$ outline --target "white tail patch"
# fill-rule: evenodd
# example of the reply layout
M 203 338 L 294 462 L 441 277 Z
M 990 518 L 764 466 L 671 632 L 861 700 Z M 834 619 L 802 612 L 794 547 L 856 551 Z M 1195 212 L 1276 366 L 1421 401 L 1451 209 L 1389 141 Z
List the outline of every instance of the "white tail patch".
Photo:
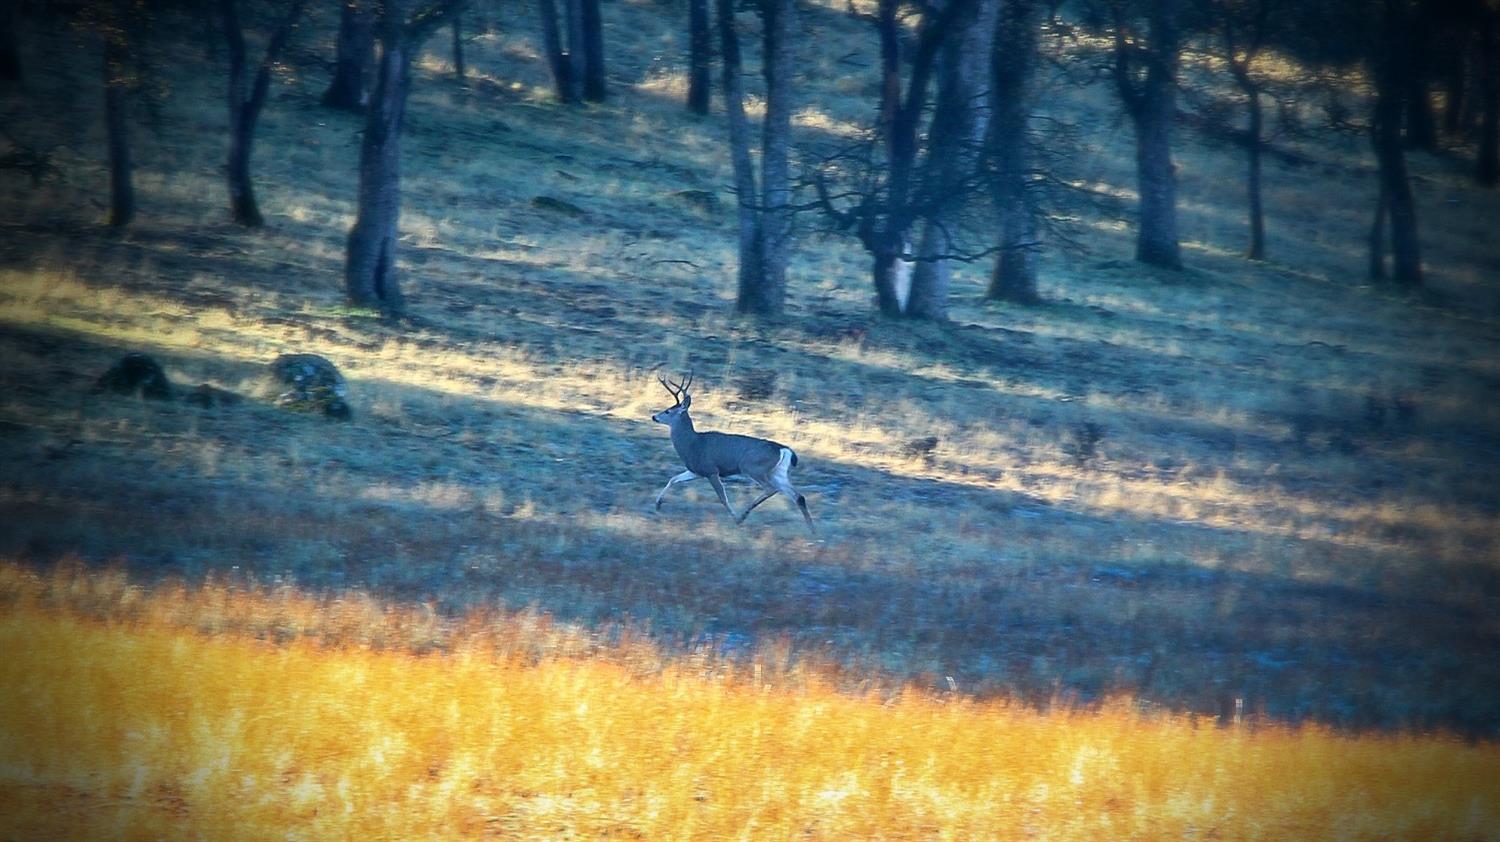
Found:
M 790 448 L 781 447 L 779 459 L 771 474 L 776 477 L 784 481 L 789 481 L 789 469 L 794 456 L 793 452 Z

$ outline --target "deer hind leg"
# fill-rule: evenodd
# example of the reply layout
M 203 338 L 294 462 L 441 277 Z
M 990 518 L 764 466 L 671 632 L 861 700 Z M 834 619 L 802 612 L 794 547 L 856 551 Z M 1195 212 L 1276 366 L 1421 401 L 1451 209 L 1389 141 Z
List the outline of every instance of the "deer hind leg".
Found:
M 684 471 L 671 477 L 656 498 L 655 503 L 655 509 L 660 510 L 663 498 L 669 489 L 675 484 L 690 481 L 700 477 L 691 471 Z
M 768 478 L 769 483 L 774 490 L 783 494 L 798 507 L 810 531 L 816 536 L 816 530 L 804 497 L 792 485 L 789 478 L 789 473 L 791 458 L 791 451 L 783 448 L 780 459 Z
M 728 499 L 726 492 L 720 477 L 716 474 L 712 474 L 707 477 L 721 501 L 731 516 L 738 523 L 744 519 L 736 514 Z

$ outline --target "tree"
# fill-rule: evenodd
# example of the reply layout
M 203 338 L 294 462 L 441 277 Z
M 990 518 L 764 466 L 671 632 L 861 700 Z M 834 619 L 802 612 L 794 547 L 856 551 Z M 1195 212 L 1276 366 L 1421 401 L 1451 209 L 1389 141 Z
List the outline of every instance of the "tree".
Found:
M 258 208 L 250 175 L 250 160 L 255 128 L 268 93 L 271 69 L 287 45 L 306 0 L 290 0 L 276 19 L 263 56 L 256 70 L 253 81 L 247 80 L 246 44 L 239 12 L 240 0 L 220 0 L 220 13 L 228 45 L 230 137 L 227 172 L 232 217 L 235 222 L 251 227 L 263 225 L 263 218 Z
M 1175 169 L 1171 156 L 1171 134 L 1176 115 L 1176 84 L 1182 37 L 1180 0 L 1111 0 L 1114 42 L 1113 80 L 1135 130 L 1137 183 L 1139 196 L 1136 259 L 1143 263 L 1173 269 L 1182 268 L 1177 222 Z
M 373 79 L 374 51 L 375 42 L 372 10 L 373 0 L 346 0 L 342 3 L 336 43 L 334 73 L 329 87 L 322 96 L 321 103 L 326 107 L 362 113 L 368 104 Z
M 387 313 L 398 313 L 404 305 L 398 282 L 396 251 L 400 205 L 400 137 L 409 85 L 411 60 L 426 38 L 464 4 L 464 0 L 439 0 L 425 4 L 408 17 L 403 0 L 385 0 L 375 11 L 375 29 L 381 50 L 376 82 L 366 117 L 360 153 L 357 216 L 348 236 L 345 275 L 346 294 L 354 304 L 375 307 Z
M 116 228 L 124 227 L 134 219 L 136 207 L 133 185 L 133 165 L 130 144 L 128 115 L 130 95 L 138 85 L 135 56 L 140 26 L 135 13 L 138 9 L 128 0 L 110 0 L 100 5 L 98 27 L 102 43 L 105 120 L 110 177 L 110 205 L 109 224 Z
M 925 208 L 907 312 L 908 317 L 933 320 L 946 320 L 952 262 L 961 249 L 956 232 L 965 198 L 972 192 L 980 170 L 979 164 L 990 118 L 991 57 L 998 11 L 998 0 L 977 0 L 963 5 L 953 24 L 954 28 L 943 48 L 935 107 L 928 134 L 927 152 L 919 185 L 920 205 Z
M 1405 99 L 1411 89 L 1409 79 L 1412 44 L 1410 36 L 1412 0 L 1381 0 L 1378 36 L 1374 41 L 1369 61 L 1375 94 L 1370 134 L 1378 169 L 1379 195 L 1371 237 L 1370 274 L 1375 279 L 1384 277 L 1384 244 L 1381 232 L 1388 219 L 1392 268 L 1390 277 L 1401 286 L 1414 287 L 1423 284 L 1415 202 L 1407 169 L 1402 133 Z
M 561 0 L 563 7 L 561 21 L 554 0 L 539 0 L 540 17 L 543 28 L 543 41 L 558 98 L 562 102 L 602 101 L 607 95 L 604 64 L 602 21 L 598 0 Z
M 1405 78 L 1405 106 L 1404 141 L 1408 149 L 1433 150 L 1437 147 L 1437 121 L 1434 113 L 1430 89 L 1433 60 L 1433 30 L 1430 13 L 1420 2 L 1406 13 L 1408 28 L 1406 35 L 1408 45 Z
M 732 0 L 718 0 L 717 9 L 720 30 L 724 96 L 736 190 L 739 230 L 738 311 L 759 316 L 778 316 L 784 308 L 791 229 L 789 154 L 791 111 L 791 83 L 793 59 L 791 36 L 795 22 L 794 0 L 761 0 L 760 11 L 763 18 L 763 72 L 766 88 L 766 106 L 762 132 L 760 185 L 757 192 L 755 168 L 750 156 L 750 126 L 745 113 L 740 51 Z
M 1480 100 L 1480 134 L 1475 179 L 1481 186 L 1494 187 L 1500 183 L 1500 7 L 1491 2 L 1479 9 L 1482 68 Z
M 923 220 L 936 219 L 941 225 L 950 203 L 961 203 L 979 182 L 972 174 L 943 173 L 930 146 L 924 147 L 922 127 L 930 87 L 944 43 L 953 34 L 959 21 L 976 21 L 975 0 L 951 0 L 940 7 L 925 3 L 918 8 L 919 19 L 907 46 L 906 30 L 899 18 L 902 0 L 880 0 L 875 15 L 867 17 L 874 23 L 880 42 L 881 93 L 876 126 L 869 140 L 824 161 L 815 178 L 819 205 L 838 231 L 852 229 L 872 259 L 872 275 L 878 309 L 887 316 L 926 318 L 935 315 L 928 303 L 913 311 L 913 270 L 919 257 L 912 247 L 913 234 Z M 940 175 L 946 183 L 960 182 L 961 190 L 924 189 L 924 176 Z M 956 250 L 942 255 L 928 249 L 922 259 L 976 259 L 979 255 Z M 831 193 L 827 181 L 831 175 L 846 183 L 846 189 Z M 942 154 L 944 128 L 939 125 L 938 154 Z M 902 64 L 910 64 L 903 94 Z M 841 209 L 834 205 L 839 200 L 853 200 L 849 207 Z M 934 300 L 931 287 L 923 293 L 929 303 Z M 952 245 L 951 228 L 942 239 Z
M 22 78 L 22 67 L 20 57 L 19 44 L 16 31 L 18 20 L 17 7 L 20 0 L 0 0 L 0 82 L 19 82 Z
M 452 16 L 451 25 L 453 61 L 456 78 L 461 82 L 465 80 L 466 74 L 461 27 L 461 13 L 456 11 Z
M 1027 189 L 1030 154 L 1027 129 L 1030 107 L 1030 89 L 1038 51 L 1040 4 L 1037 0 L 1008 0 L 1002 4 L 997 24 L 991 90 L 991 124 L 988 149 L 993 170 L 992 193 L 1000 228 L 998 255 L 986 294 L 988 298 L 1023 303 L 1037 302 L 1037 213 Z
M 607 97 L 607 86 L 605 66 L 604 46 L 600 0 L 581 0 L 580 21 L 582 31 L 583 65 L 583 99 L 592 102 L 603 102 Z
M 1268 42 L 1271 23 L 1278 10 L 1278 0 L 1209 0 L 1207 11 L 1216 19 L 1225 60 L 1235 85 L 1245 97 L 1248 125 L 1239 137 L 1247 155 L 1248 170 L 1246 183 L 1250 242 L 1246 257 L 1259 261 L 1266 258 L 1263 204 L 1262 197 L 1262 159 L 1265 145 L 1262 100 L 1264 85 L 1253 70 L 1256 59 Z
M 700 115 L 708 115 L 710 102 L 711 40 L 708 0 L 688 0 L 689 10 L 689 34 L 690 52 L 687 106 L 691 112 Z

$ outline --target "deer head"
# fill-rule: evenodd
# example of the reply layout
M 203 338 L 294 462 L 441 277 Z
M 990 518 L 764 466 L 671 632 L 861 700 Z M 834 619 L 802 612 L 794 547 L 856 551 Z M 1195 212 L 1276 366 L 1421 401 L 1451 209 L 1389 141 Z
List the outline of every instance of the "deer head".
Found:
M 659 375 L 658 379 L 674 400 L 674 405 L 653 415 L 652 420 L 658 423 L 670 425 L 680 416 L 687 412 L 691 403 L 691 396 L 688 391 L 692 382 L 692 372 L 690 371 L 683 382 L 674 383 Z

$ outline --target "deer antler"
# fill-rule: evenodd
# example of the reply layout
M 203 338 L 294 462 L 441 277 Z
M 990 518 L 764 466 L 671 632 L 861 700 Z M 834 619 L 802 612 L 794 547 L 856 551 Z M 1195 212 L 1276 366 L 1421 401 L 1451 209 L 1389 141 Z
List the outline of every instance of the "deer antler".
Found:
M 692 382 L 692 372 L 690 371 L 684 381 L 675 383 L 659 375 L 658 380 L 674 399 L 677 404 L 681 404 Z

